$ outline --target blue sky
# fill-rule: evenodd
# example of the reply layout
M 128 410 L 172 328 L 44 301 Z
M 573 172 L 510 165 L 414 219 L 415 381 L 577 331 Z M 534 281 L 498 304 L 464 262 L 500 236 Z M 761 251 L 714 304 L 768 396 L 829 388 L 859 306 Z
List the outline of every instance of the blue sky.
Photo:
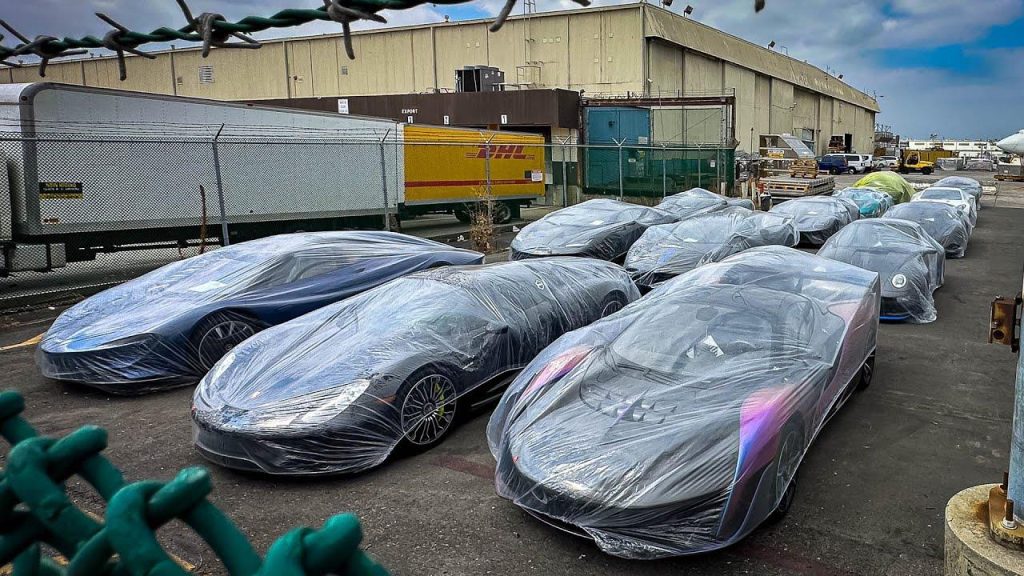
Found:
M 999 138 L 1024 127 L 1024 0 L 767 0 L 767 8 L 759 14 L 753 12 L 753 0 L 675 0 L 672 9 L 681 12 L 687 3 L 694 6 L 693 18 L 763 46 L 773 40 L 793 57 L 839 73 L 856 88 L 879 95 L 883 113 L 878 119 L 906 137 L 922 138 L 934 133 L 949 138 Z M 91 13 L 103 10 L 134 29 L 146 30 L 165 25 L 180 26 L 181 16 L 173 0 L 36 0 L 11 6 L 1 14 L 28 35 L 47 33 L 55 36 L 93 34 L 102 35 L 106 28 Z M 456 20 L 494 16 L 500 8 L 502 0 L 483 0 L 461 5 L 424 4 L 410 10 L 383 13 L 393 26 L 440 21 L 445 14 Z M 315 7 L 317 0 L 190 0 L 194 12 L 216 11 L 233 20 L 248 15 L 267 15 L 287 7 Z M 338 31 L 337 25 L 321 22 L 290 30 L 284 34 L 308 34 Z M 540 11 L 577 7 L 571 0 L 536 0 Z M 624 0 L 595 0 L 594 5 L 620 3 Z M 356 28 L 376 26 L 361 22 Z

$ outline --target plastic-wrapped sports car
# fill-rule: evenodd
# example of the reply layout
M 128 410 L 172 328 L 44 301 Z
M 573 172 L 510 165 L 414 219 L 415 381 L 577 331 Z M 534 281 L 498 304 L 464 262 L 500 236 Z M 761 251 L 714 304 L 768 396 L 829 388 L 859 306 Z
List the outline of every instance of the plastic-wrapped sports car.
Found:
M 981 203 L 983 192 L 981 184 L 976 180 L 971 178 L 956 176 L 951 176 L 943 178 L 931 185 L 935 187 L 951 187 L 958 188 L 974 197 L 977 209 L 980 211 L 982 207 Z
M 936 202 L 919 201 L 899 205 L 894 207 L 886 213 L 883 219 L 899 219 L 912 221 L 917 223 L 935 240 L 942 245 L 948 258 L 962 258 L 965 254 L 970 237 L 971 231 L 964 215 L 948 205 Z
M 510 260 L 552 256 L 581 256 L 611 261 L 623 258 L 629 248 L 649 226 L 674 222 L 679 218 L 655 208 L 631 204 L 611 199 L 594 199 L 548 214 L 540 219 L 525 226 L 510 244 Z
M 882 216 L 887 210 L 893 207 L 894 203 L 891 196 L 872 188 L 846 188 L 833 194 L 833 197 L 847 199 L 856 203 L 859 209 L 859 214 L 861 218 L 874 218 Z
M 945 249 L 918 224 L 907 220 L 885 218 L 854 222 L 830 238 L 818 252 L 820 256 L 854 265 L 879 274 L 881 289 L 881 319 L 891 321 L 933 322 L 937 316 L 932 293 L 944 283 Z
M 474 267 L 446 267 L 414 274 L 267 330 L 239 345 L 220 361 L 200 383 L 193 400 L 195 443 L 202 456 L 228 467 L 290 475 L 357 472 L 379 465 L 397 446 L 422 450 L 440 442 L 454 427 L 458 417 L 498 396 L 513 375 L 556 338 L 622 308 L 640 295 L 627 274 L 617 265 L 592 259 L 552 258 Z
M 358 293 L 408 273 L 440 265 L 481 263 L 482 254 L 450 247 L 440 243 L 395 233 L 362 231 L 287 234 L 236 244 L 171 264 L 89 298 L 63 312 L 46 333 L 38 349 L 37 362 L 45 377 L 87 384 L 114 394 L 139 394 L 198 381 L 217 360 L 237 344 L 261 330 Z
M 911 202 L 922 201 L 928 201 L 946 204 L 954 208 L 964 214 L 968 223 L 972 229 L 976 226 L 978 216 L 976 203 L 972 195 L 958 188 L 950 187 L 938 187 L 932 186 L 914 195 Z
M 851 200 L 826 196 L 796 198 L 779 204 L 772 207 L 771 212 L 790 216 L 794 218 L 796 227 L 800 234 L 800 243 L 814 245 L 821 245 L 832 235 L 849 223 L 858 219 L 860 211 L 857 205 Z
M 524 369 L 507 390 L 488 424 L 488 444 L 497 461 L 496 486 L 498 493 L 543 520 L 593 540 L 604 552 L 622 557 L 644 559 L 699 553 L 725 547 L 744 537 L 764 521 L 787 511 L 795 493 L 797 467 L 821 428 L 854 392 L 871 382 L 878 318 L 879 291 L 878 274 L 788 248 L 774 246 L 755 248 L 674 278 L 614 315 L 560 338 Z
M 701 188 L 694 188 L 665 198 L 655 207 L 674 215 L 679 219 L 685 219 L 723 209 L 729 205 L 727 199 L 720 195 Z
M 795 246 L 799 240 L 799 233 L 791 216 L 768 212 L 753 211 L 738 207 L 728 207 L 717 211 L 690 218 L 677 223 L 654 226 L 648 229 L 628 252 L 624 265 L 641 289 L 649 288 L 706 263 L 719 261 L 731 255 L 756 246 L 772 245 Z
M 727 197 L 726 199 L 728 206 L 736 206 L 749 209 L 750 210 L 756 209 L 752 200 L 748 198 L 739 198 Z

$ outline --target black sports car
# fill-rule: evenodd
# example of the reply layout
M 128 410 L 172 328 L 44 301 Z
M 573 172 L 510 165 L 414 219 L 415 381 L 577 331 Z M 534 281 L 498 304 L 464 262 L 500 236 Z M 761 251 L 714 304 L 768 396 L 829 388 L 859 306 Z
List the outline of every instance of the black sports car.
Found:
M 739 207 L 728 207 L 716 211 L 686 219 L 677 223 L 654 226 L 648 229 L 632 247 L 627 255 L 624 265 L 641 289 L 649 288 L 706 263 L 719 261 L 731 255 L 756 246 L 772 245 L 795 246 L 800 240 L 792 216 L 766 212 L 753 211 Z
M 889 210 L 882 218 L 887 219 L 899 219 L 912 221 L 917 223 L 935 240 L 942 245 L 948 258 L 962 258 L 965 254 L 971 234 L 969 226 L 962 213 L 954 208 L 942 203 L 918 201 L 897 205 Z
M 405 274 L 441 265 L 482 263 L 484 255 L 420 238 L 390 232 L 348 231 L 285 234 L 236 244 L 164 266 L 126 283 L 97 294 L 64 311 L 46 333 L 38 349 L 37 362 L 45 377 L 82 383 L 116 394 L 135 395 L 197 382 L 232 347 L 261 330 L 374 287 Z
M 623 307 L 640 295 L 627 274 L 617 265 L 592 259 L 554 258 L 471 267 L 446 267 L 414 274 L 267 330 L 240 344 L 216 365 L 200 383 L 193 399 L 194 441 L 201 455 L 227 467 L 289 475 L 356 472 L 381 464 L 400 443 L 411 449 L 424 449 L 440 442 L 454 427 L 456 418 L 500 394 L 505 384 L 542 349 L 564 333 L 586 325 Z
M 801 244 L 819 246 L 844 226 L 858 219 L 860 214 L 859 206 L 851 200 L 826 196 L 814 196 L 797 198 L 780 203 L 772 207 L 771 212 L 789 215 L 794 218 L 797 229 L 801 234 Z
M 649 226 L 677 221 L 676 217 L 659 209 L 627 203 L 611 199 L 594 199 L 548 214 L 540 219 L 525 226 L 513 240 L 510 247 L 510 260 L 552 256 L 583 256 L 602 260 L 615 261 L 624 257 L 629 248 Z
M 970 178 L 958 176 L 948 176 L 932 184 L 933 187 L 951 187 L 958 188 L 972 195 L 975 199 L 976 208 L 980 211 L 982 207 L 981 202 L 983 193 L 982 186 L 977 180 Z
M 647 559 L 711 551 L 738 541 L 771 516 L 784 514 L 795 493 L 797 467 L 821 428 L 855 391 L 870 384 L 878 321 L 879 286 L 877 274 L 788 248 L 774 246 L 755 248 L 674 278 L 614 315 L 558 339 L 525 368 L 507 390 L 488 424 L 488 443 L 497 461 L 496 486 L 498 493 L 539 518 L 593 540 L 606 553 L 629 558 Z
M 729 205 L 727 199 L 720 195 L 701 188 L 694 188 L 665 198 L 656 207 L 675 216 L 680 220 L 723 209 Z
M 936 320 L 936 310 L 932 293 L 944 283 L 945 249 L 919 225 L 907 220 L 886 218 L 853 222 L 831 237 L 817 253 L 821 256 L 850 264 L 879 273 L 881 286 L 881 319 L 893 321 L 909 320 L 920 324 Z

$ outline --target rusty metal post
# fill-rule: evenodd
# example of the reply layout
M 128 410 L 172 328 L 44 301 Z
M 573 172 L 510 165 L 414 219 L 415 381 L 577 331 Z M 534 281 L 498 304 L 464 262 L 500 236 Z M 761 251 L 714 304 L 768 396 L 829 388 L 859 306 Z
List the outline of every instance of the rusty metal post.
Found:
M 216 183 L 218 194 L 218 198 L 221 221 L 221 240 L 222 246 L 226 246 L 230 245 L 230 241 L 226 213 L 226 209 L 219 153 L 219 139 L 225 127 L 222 123 L 213 140 L 213 155 Z

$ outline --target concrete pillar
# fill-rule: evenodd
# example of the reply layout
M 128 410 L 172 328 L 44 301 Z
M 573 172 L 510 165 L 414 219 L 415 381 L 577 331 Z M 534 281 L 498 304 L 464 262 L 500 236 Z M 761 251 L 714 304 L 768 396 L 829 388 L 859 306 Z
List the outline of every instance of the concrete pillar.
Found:
M 967 489 L 955 495 L 948 503 L 945 512 L 945 551 L 944 574 L 948 576 L 1024 576 L 1024 553 L 1004 547 L 993 540 L 989 533 L 988 516 L 988 506 L 989 492 L 995 485 L 984 485 Z

